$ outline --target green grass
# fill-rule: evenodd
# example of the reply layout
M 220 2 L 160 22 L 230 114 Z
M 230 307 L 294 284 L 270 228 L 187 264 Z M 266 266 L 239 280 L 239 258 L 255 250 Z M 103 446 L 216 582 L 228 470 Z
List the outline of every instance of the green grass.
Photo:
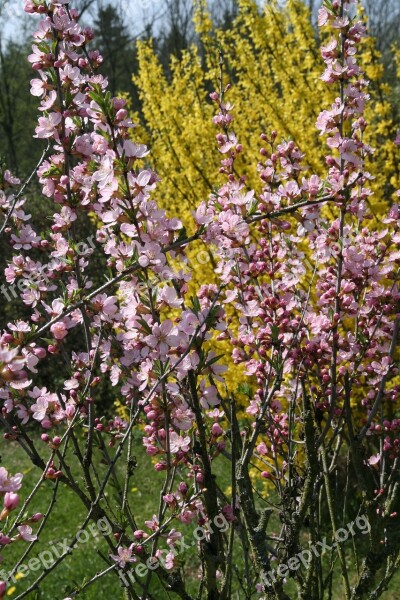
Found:
M 78 544 L 69 556 L 39 584 L 39 588 L 27 596 L 32 600 L 63 600 L 68 594 L 108 566 L 99 553 L 109 556 L 109 547 L 100 534 L 97 538 L 90 536 L 88 543 Z M 60 484 L 54 508 L 30 555 L 24 561 L 24 565 L 32 558 L 60 543 L 67 537 L 70 542 L 80 529 L 86 514 L 86 509 L 76 494 L 64 485 Z M 138 527 L 147 530 L 144 521 L 158 513 L 159 495 L 165 475 L 155 471 L 149 458 L 145 453 L 138 433 L 134 442 L 137 466 L 130 481 L 129 499 Z M 32 465 L 29 458 L 17 442 L 8 442 L 3 445 L 1 456 L 2 462 L 11 474 L 21 471 L 24 475 L 23 484 L 20 492 L 21 503 L 32 489 L 40 476 L 40 470 Z M 185 578 L 192 581 L 189 590 L 194 593 L 198 586 L 197 574 L 200 563 L 196 542 L 190 533 L 192 529 L 175 521 L 171 526 L 181 530 L 185 537 L 185 541 L 190 547 L 178 556 Z M 81 600 L 118 600 L 124 598 L 118 578 L 111 572 L 93 584 L 78 596 Z M 29 506 L 29 515 L 39 512 L 45 513 L 51 500 L 55 485 L 53 481 L 45 480 Z M 4 561 L 0 566 L 0 570 L 10 571 L 29 545 L 25 542 L 19 542 L 3 549 Z M 8 597 L 15 598 L 32 584 L 42 571 L 31 572 L 15 583 L 9 583 L 16 590 Z M 156 600 L 175 600 L 178 596 L 166 593 L 157 577 L 153 577 L 149 590 Z M 77 482 L 84 488 L 84 484 L 77 459 L 71 454 L 69 464 L 74 464 L 72 472 Z M 116 510 L 117 504 L 116 489 L 109 485 L 107 496 L 112 508 Z M 108 468 L 101 464 L 99 455 L 95 454 L 100 477 Z M 119 460 L 119 471 L 122 476 L 125 468 L 124 460 Z M 239 560 L 243 551 L 237 546 L 235 560 Z M 38 448 L 43 448 L 43 443 L 38 439 L 34 442 Z M 228 472 L 221 477 L 228 483 Z M 39 524 L 33 524 L 33 528 L 36 532 Z M 15 511 L 10 517 L 17 516 Z
M 28 598 L 44 600 L 62 600 L 70 591 L 108 566 L 98 552 L 108 555 L 108 547 L 101 535 L 94 538 L 91 534 L 88 542 L 77 545 L 70 556 L 65 559 L 60 565 L 41 582 L 38 591 L 29 594 Z M 71 541 L 75 533 L 80 530 L 86 514 L 86 510 L 83 504 L 73 491 L 61 484 L 56 499 L 54 509 L 30 555 L 25 559 L 24 564 L 31 558 L 52 547 L 52 543 L 57 545 L 66 538 Z M 145 518 L 157 511 L 158 501 L 156 474 L 152 472 L 149 478 L 149 473 L 152 469 L 149 459 L 144 454 L 138 442 L 139 464 L 130 482 L 130 500 L 136 514 Z M 16 442 L 6 443 L 2 452 L 2 461 L 11 473 L 22 472 L 24 476 L 21 492 L 21 501 L 33 487 L 40 476 L 40 470 L 30 464 L 30 459 Z M 111 573 L 79 595 L 79 598 L 90 600 L 105 600 L 122 598 L 121 588 L 115 575 Z M 45 480 L 29 507 L 29 514 L 36 512 L 46 512 L 54 490 L 54 481 Z M 27 542 L 18 542 L 4 549 L 4 560 L 0 568 L 8 571 L 27 548 Z M 14 597 L 32 584 L 41 570 L 29 573 L 15 584 L 16 590 L 10 597 Z M 113 498 L 114 493 L 111 488 L 107 495 L 111 505 L 115 507 L 117 502 Z M 74 474 L 79 482 L 79 469 L 76 467 Z M 105 472 L 105 465 L 98 470 Z M 144 526 L 144 522 L 139 521 L 139 526 Z M 37 531 L 38 524 L 32 526 Z M 142 462 L 148 463 L 146 468 Z
M 108 566 L 100 555 L 108 556 L 110 550 L 101 535 L 94 537 L 90 535 L 89 542 L 78 544 L 70 555 L 40 583 L 39 588 L 26 597 L 32 600 L 63 600 L 70 592 Z M 66 538 L 71 541 L 75 533 L 80 530 L 86 514 L 86 509 L 77 496 L 64 485 L 60 485 L 54 508 L 49 519 L 31 553 L 24 563 L 61 542 Z M 152 514 L 158 512 L 159 494 L 164 475 L 155 472 L 148 457 L 144 453 L 139 434 L 134 443 L 136 458 L 138 463 L 130 482 L 129 499 L 139 528 L 145 529 L 144 520 L 150 518 Z M 40 475 L 40 470 L 31 465 L 29 458 L 16 442 L 6 443 L 2 446 L 2 462 L 12 474 L 19 471 L 24 474 L 23 487 L 21 491 L 22 499 L 34 486 Z M 99 580 L 78 596 L 81 600 L 122 600 L 123 596 L 118 579 L 111 573 Z M 185 578 L 193 582 L 188 586 L 189 592 L 195 593 L 196 585 L 196 575 L 199 564 L 197 546 L 187 527 L 182 527 L 186 542 L 191 547 L 179 556 Z M 54 482 L 46 480 L 37 493 L 29 508 L 29 514 L 36 512 L 46 512 L 54 491 Z M 0 568 L 9 571 L 29 545 L 24 542 L 19 542 L 3 549 L 4 560 Z M 8 584 L 16 589 L 7 598 L 15 598 L 33 583 L 41 570 L 29 573 L 15 584 Z M 174 600 L 178 597 L 173 594 L 168 595 L 154 576 L 150 590 L 156 600 Z M 396 576 L 392 582 L 390 591 L 384 593 L 383 600 L 400 600 L 400 576 Z M 334 576 L 333 600 L 341 600 L 344 596 L 343 586 L 337 569 Z M 237 540 L 234 549 L 233 565 L 243 565 L 243 550 Z M 216 465 L 219 477 L 228 485 L 229 473 L 221 459 Z M 355 567 L 350 544 L 346 548 L 351 580 L 355 575 Z M 116 490 L 110 486 L 107 497 L 113 509 L 117 507 Z M 77 460 L 71 454 L 70 462 L 76 460 L 72 470 L 77 481 L 83 486 Z M 288 582 L 287 592 L 295 597 L 293 580 Z M 105 472 L 107 466 L 101 465 L 97 456 L 97 464 L 100 474 Z M 279 532 L 279 519 L 275 515 L 272 523 Z M 231 600 L 240 600 L 243 596 L 235 591 Z M 42 443 L 39 439 L 36 443 L 40 449 Z M 124 461 L 120 461 L 122 471 Z M 304 539 L 304 548 L 308 544 Z M 175 522 L 172 526 L 179 527 Z M 35 524 L 34 531 L 39 527 Z

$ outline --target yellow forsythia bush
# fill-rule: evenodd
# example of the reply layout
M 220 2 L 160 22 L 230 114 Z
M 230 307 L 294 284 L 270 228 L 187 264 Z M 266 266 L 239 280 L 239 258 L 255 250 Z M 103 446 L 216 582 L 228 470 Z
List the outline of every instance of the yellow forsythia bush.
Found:
M 312 127 L 322 104 L 329 105 L 331 91 L 321 80 L 323 64 L 308 8 L 299 0 L 288 0 L 283 7 L 273 0 L 266 3 L 262 13 L 254 0 L 239 0 L 239 13 L 230 30 L 214 29 L 203 2 L 197 3 L 196 24 L 201 43 L 201 52 L 195 47 L 185 51 L 180 59 L 171 58 L 171 79 L 167 79 L 150 43 L 140 43 L 139 48 L 139 72 L 135 80 L 139 88 L 145 124 L 141 136 L 151 147 L 151 160 L 164 182 L 158 191 L 160 202 L 170 211 L 179 216 L 190 225 L 190 211 L 204 199 L 218 183 L 219 154 L 214 141 L 216 130 L 211 120 L 215 110 L 208 99 L 209 91 L 219 88 L 219 47 L 224 55 L 224 84 L 230 82 L 234 85 L 229 94 L 229 102 L 235 106 L 235 131 L 244 150 L 246 164 L 242 165 L 251 185 L 255 184 L 254 158 L 259 154 L 259 132 L 277 130 L 279 138 L 292 138 L 306 155 L 306 162 L 314 172 L 323 173 L 327 167 L 319 160 L 321 143 L 317 130 Z M 371 173 L 375 178 L 373 203 L 389 202 L 394 188 L 400 184 L 394 140 L 396 132 L 389 87 L 383 80 L 383 68 L 372 38 L 364 40 L 364 51 L 360 62 L 371 82 L 371 100 L 367 114 L 369 125 L 366 134 L 370 145 L 377 149 L 371 164 Z M 208 150 L 214 146 L 214 153 Z

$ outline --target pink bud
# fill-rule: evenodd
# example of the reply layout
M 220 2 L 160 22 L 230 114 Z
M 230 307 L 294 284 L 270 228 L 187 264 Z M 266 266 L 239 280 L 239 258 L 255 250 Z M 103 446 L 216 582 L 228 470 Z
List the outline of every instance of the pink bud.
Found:
M 40 521 L 43 517 L 43 514 L 41 513 L 36 513 L 28 520 L 31 522 L 36 522 Z
M 178 490 L 182 495 L 186 495 L 187 491 L 188 491 L 188 487 L 186 483 L 184 482 L 180 482 L 178 486 Z
M 114 98 L 113 101 L 113 105 L 115 110 L 117 111 L 121 109 L 126 106 L 126 102 L 124 99 L 120 98 Z
M 7 492 L 4 497 L 4 507 L 9 511 L 13 510 L 18 506 L 19 502 L 19 495 L 13 492 Z
M 125 120 L 128 114 L 126 110 L 125 109 L 121 109 L 117 112 L 116 116 L 116 120 L 118 121 L 120 121 Z
M 164 462 L 157 462 L 154 467 L 157 472 L 163 471 L 167 469 L 167 464 Z
M 135 530 L 133 534 L 135 538 L 135 539 L 140 540 L 145 536 L 145 532 L 142 530 Z
M 167 494 L 163 496 L 163 499 L 166 504 L 171 504 L 175 502 L 175 498 L 173 494 Z
M 7 536 L 0 534 L 0 545 L 2 546 L 9 545 L 7 544 L 11 543 L 11 539 Z
M 6 584 L 4 581 L 0 581 L 0 598 L 3 598 L 5 596 L 6 592 L 7 585 Z
M 212 434 L 217 437 L 223 434 L 223 430 L 219 424 L 218 423 L 214 423 L 211 429 Z
M 35 356 L 36 356 L 40 359 L 41 359 L 45 358 L 46 354 L 46 350 L 44 348 L 40 347 L 39 348 L 35 348 L 34 351 Z

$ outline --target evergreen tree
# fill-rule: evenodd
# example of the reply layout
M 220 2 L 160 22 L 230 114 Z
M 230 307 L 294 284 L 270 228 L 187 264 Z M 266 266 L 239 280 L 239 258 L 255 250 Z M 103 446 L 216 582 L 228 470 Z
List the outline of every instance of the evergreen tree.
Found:
M 114 96 L 119 92 L 128 92 L 131 97 L 135 105 L 137 102 L 137 96 L 136 89 L 132 81 L 132 73 L 136 71 L 137 65 L 136 53 L 134 39 L 130 35 L 121 15 L 110 3 L 104 7 L 100 7 L 96 16 L 93 27 L 96 35 L 96 43 L 104 59 L 100 72 L 107 75 L 110 84 L 109 89 Z

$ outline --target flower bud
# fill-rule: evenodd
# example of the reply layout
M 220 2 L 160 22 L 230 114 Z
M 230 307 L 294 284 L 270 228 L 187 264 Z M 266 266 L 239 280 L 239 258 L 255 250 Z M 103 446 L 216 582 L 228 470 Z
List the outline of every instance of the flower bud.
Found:
M 4 506 L 6 509 L 10 511 L 15 509 L 18 505 L 20 500 L 18 494 L 17 494 L 13 492 L 7 492 L 4 497 Z
M 178 486 L 178 490 L 182 495 L 186 495 L 188 490 L 188 487 L 186 483 L 184 482 L 180 482 Z
M 223 430 L 219 424 L 218 423 L 214 423 L 212 426 L 211 430 L 212 434 L 213 435 L 217 437 L 223 434 Z
M 144 538 L 145 534 L 146 533 L 142 530 L 135 530 L 133 534 L 135 538 L 135 539 L 140 540 Z
M 11 539 L 7 536 L 0 534 L 0 546 L 4 546 L 9 544 L 11 543 Z
M 43 517 L 43 514 L 41 513 L 36 513 L 28 520 L 33 523 L 36 522 L 40 521 Z

